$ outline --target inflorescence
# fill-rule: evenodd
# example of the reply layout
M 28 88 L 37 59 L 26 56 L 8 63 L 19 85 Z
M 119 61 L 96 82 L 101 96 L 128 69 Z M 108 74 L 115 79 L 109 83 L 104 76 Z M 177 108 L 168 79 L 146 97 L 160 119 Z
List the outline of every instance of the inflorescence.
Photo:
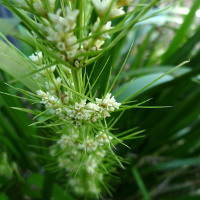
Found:
M 120 140 L 111 134 L 109 128 L 101 122 L 120 107 L 121 103 L 116 102 L 114 96 L 110 93 L 105 94 L 102 98 L 90 98 L 83 93 L 80 97 L 75 90 L 75 81 L 72 75 L 72 71 L 63 64 L 56 64 L 48 68 L 46 68 L 35 75 L 34 79 L 44 78 L 47 81 L 39 87 L 42 89 L 36 91 L 37 96 L 40 100 L 38 102 L 44 105 L 46 110 L 45 114 L 48 114 L 63 122 L 60 128 L 61 130 L 56 143 L 50 149 L 50 153 L 54 159 L 56 157 L 58 167 L 64 170 L 69 176 L 68 185 L 79 195 L 93 194 L 97 195 L 101 192 L 102 184 L 105 179 L 105 174 L 112 172 L 113 160 L 119 162 L 112 149 Z M 130 4 L 133 0 L 120 0 L 116 1 L 108 0 L 92 0 L 92 5 L 96 12 L 97 17 L 91 28 L 84 32 L 83 36 L 80 39 L 77 34 L 77 21 L 81 10 L 73 9 L 66 6 L 64 10 L 55 7 L 55 0 L 48 0 L 49 7 L 47 11 L 43 0 L 15 0 L 18 7 L 34 14 L 36 18 L 35 24 L 39 29 L 37 33 L 33 32 L 34 39 L 39 43 L 42 36 L 47 49 L 55 53 L 59 58 L 68 63 L 75 68 L 81 68 L 84 60 L 88 59 L 88 52 L 98 52 L 103 46 L 106 40 L 110 38 L 110 33 L 113 29 L 111 20 L 125 14 L 123 6 Z M 45 54 L 47 62 L 45 61 L 44 53 L 40 51 L 31 55 L 29 58 L 34 62 L 34 66 L 40 69 L 46 66 L 49 61 L 54 61 L 55 58 L 50 58 Z M 65 73 L 65 78 L 61 77 L 57 70 L 59 65 Z M 108 18 L 104 18 L 108 13 Z
M 59 137 L 55 145 L 50 148 L 50 153 L 53 158 L 57 160 L 57 166 L 69 174 L 71 174 L 68 184 L 71 189 L 78 195 L 85 195 L 89 194 L 94 195 L 100 194 L 103 180 L 105 182 L 105 175 L 111 168 L 105 171 L 105 167 L 108 163 L 112 164 L 113 160 L 112 158 L 110 162 L 108 155 L 112 154 L 112 148 L 116 142 L 116 137 L 110 133 L 110 131 L 104 127 L 100 129 L 92 128 L 87 124 L 94 124 L 110 116 L 110 114 L 119 108 L 121 104 L 117 102 L 112 94 L 108 93 L 102 98 L 97 98 L 91 99 L 83 96 L 76 98 L 76 93 L 73 92 L 74 88 L 74 83 L 72 77 L 71 70 L 62 66 L 68 77 L 68 90 L 65 88 L 60 77 L 55 78 L 56 66 L 52 66 L 39 72 L 35 77 L 37 79 L 43 76 L 47 80 L 41 90 L 37 90 L 36 93 L 40 100 L 39 102 L 44 105 L 47 112 L 45 113 L 65 122 L 67 126 L 62 126 L 63 132 Z M 44 62 L 44 56 L 42 52 L 36 52 L 29 57 L 32 61 L 40 67 Z M 73 177 L 76 173 L 76 178 Z
M 39 29 L 39 33 L 42 34 L 45 39 L 51 43 L 47 43 L 51 51 L 56 51 L 58 57 L 65 61 L 69 62 L 76 68 L 80 68 L 81 61 L 88 58 L 85 56 L 88 52 L 92 52 L 100 50 L 105 42 L 105 40 L 110 38 L 109 31 L 112 30 L 111 21 L 107 21 L 112 19 L 125 14 L 123 7 L 129 5 L 131 1 L 129 0 L 122 0 L 112 3 L 112 0 L 92 0 L 93 5 L 98 15 L 98 17 L 96 21 L 91 28 L 91 29 L 82 39 L 82 41 L 79 41 L 76 34 L 76 30 L 77 18 L 79 14 L 79 10 L 75 9 L 75 11 L 68 7 L 65 8 L 65 16 L 60 8 L 55 11 L 55 0 L 50 0 L 50 5 L 51 11 L 47 12 L 42 1 L 38 0 L 30 1 L 32 0 L 16 0 L 17 5 L 21 8 L 27 10 L 31 12 L 37 13 L 41 16 L 43 16 L 43 20 L 37 22 Z M 101 21 L 103 17 L 109 11 L 109 15 L 106 21 L 102 25 Z M 36 40 L 39 36 L 34 32 L 33 33 Z M 110 9 L 110 4 L 112 6 Z

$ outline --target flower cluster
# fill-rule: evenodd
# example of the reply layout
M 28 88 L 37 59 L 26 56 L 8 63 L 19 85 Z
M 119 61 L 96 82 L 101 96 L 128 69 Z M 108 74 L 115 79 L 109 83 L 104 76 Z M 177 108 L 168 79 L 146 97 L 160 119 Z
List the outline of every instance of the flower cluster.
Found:
M 121 103 L 116 102 L 115 98 L 109 93 L 104 97 L 106 98 L 100 99 L 96 98 L 95 102 L 88 102 L 88 104 L 86 99 L 82 100 L 78 103 L 79 102 L 72 102 L 72 100 L 70 100 L 71 104 L 69 102 L 69 98 L 71 99 L 67 93 L 65 93 L 64 98 L 59 98 L 56 96 L 52 95 L 48 92 L 45 93 L 44 91 L 38 89 L 37 94 L 43 100 L 39 102 L 45 105 L 46 109 L 50 109 L 51 113 L 58 115 L 61 119 L 66 120 L 70 120 L 74 121 L 78 126 L 81 122 L 86 121 L 91 122 L 89 123 L 95 122 L 99 119 L 109 117 L 110 115 L 109 113 L 114 111 L 120 107 Z M 57 85 L 61 83 L 59 82 L 58 84 L 58 78 L 60 82 L 60 80 L 58 77 L 55 81 Z
M 79 44 L 76 44 L 77 40 L 77 38 L 74 33 L 74 30 L 76 26 L 76 22 L 78 14 L 79 14 L 79 10 L 73 10 L 73 11 L 68 7 L 65 8 L 66 16 L 64 17 L 61 16 L 61 9 L 58 9 L 56 13 L 49 13 L 48 15 L 49 19 L 49 23 L 48 21 L 45 26 L 41 24 L 41 28 L 45 31 L 47 35 L 46 39 L 50 41 L 54 44 L 55 44 L 58 50 L 59 50 L 59 54 L 58 55 L 64 60 L 73 60 L 76 55 L 79 48 Z
M 66 15 L 63 17 L 60 9 L 57 10 L 56 14 L 52 13 L 48 13 L 49 21 L 47 21 L 45 25 L 40 25 L 41 29 L 45 31 L 47 36 L 46 35 L 47 40 L 51 41 L 56 47 L 59 52 L 58 55 L 62 59 L 68 61 L 74 61 L 74 66 L 79 69 L 79 62 L 84 58 L 81 54 L 88 51 L 89 50 L 95 51 L 99 50 L 102 45 L 104 44 L 105 40 L 106 39 L 111 37 L 106 33 L 101 34 L 92 39 L 84 40 L 85 41 L 79 43 L 77 42 L 77 38 L 74 32 L 76 27 L 76 23 L 78 14 L 79 14 L 79 10 L 72 10 L 68 7 L 66 7 L 65 10 Z M 111 23 L 110 21 L 103 25 L 100 30 L 98 30 L 100 19 L 98 18 L 93 27 L 89 35 L 90 36 L 94 35 L 97 31 L 106 31 L 110 29 L 111 27 Z
M 80 30 L 77 30 L 77 18 L 80 11 L 77 9 L 72 9 L 66 6 L 65 10 L 61 9 L 62 8 L 55 9 L 55 0 L 51 0 L 47 1 L 51 9 L 48 9 L 44 6 L 47 4 L 40 0 L 14 0 L 20 7 L 33 13 L 38 13 L 40 17 L 36 22 L 40 28 L 39 32 L 50 42 L 47 43 L 49 50 L 57 50 L 57 56 L 61 58 L 62 60 L 70 62 L 70 64 L 76 68 L 79 68 L 84 64 L 80 61 L 88 59 L 88 52 L 94 51 L 98 51 L 102 46 L 105 42 L 105 40 L 110 38 L 109 31 L 112 27 L 111 26 L 111 20 L 116 17 L 120 16 L 124 14 L 123 6 L 128 5 L 132 0 L 120 0 L 116 1 L 108 0 L 92 0 L 92 3 L 97 13 L 98 17 L 96 21 L 93 25 L 90 30 L 86 30 L 84 34 L 81 38 L 77 38 L 77 32 Z M 110 8 L 109 15 L 105 22 L 102 25 L 101 21 L 103 17 Z M 78 27 L 78 29 L 86 29 L 86 27 Z M 37 41 L 37 35 L 33 32 L 34 36 Z M 78 39 L 82 39 L 80 43 Z
M 68 131 L 68 135 L 64 134 L 61 137 L 57 142 L 52 148 L 51 155 L 54 156 L 58 153 L 58 166 L 66 171 L 72 175 L 76 174 L 78 172 L 76 178 L 72 176 L 69 182 L 69 186 L 77 193 L 81 195 L 88 192 L 93 193 L 100 193 L 99 186 L 99 182 L 103 180 L 104 174 L 101 169 L 103 164 L 105 164 L 106 160 L 105 156 L 113 139 L 109 132 L 99 131 L 96 135 L 92 133 L 85 139 L 83 137 L 80 130 L 77 128 L 70 128 Z M 92 185 L 91 180 L 95 180 Z M 79 180 L 79 184 L 75 183 Z M 84 176 L 80 175 L 84 174 Z
M 40 28 L 40 33 L 51 43 L 48 43 L 50 51 L 53 49 L 57 51 L 57 56 L 63 60 L 68 61 L 76 68 L 81 68 L 81 61 L 88 58 L 87 53 L 93 51 L 98 51 L 102 46 L 105 42 L 105 40 L 110 38 L 109 31 L 112 28 L 110 20 L 116 17 L 124 14 L 123 6 L 125 6 L 131 0 L 123 0 L 112 3 L 112 0 L 92 0 L 93 5 L 98 15 L 98 17 L 96 21 L 91 28 L 92 29 L 87 31 L 83 38 L 78 38 L 77 37 L 77 29 L 76 31 L 77 18 L 79 14 L 78 8 L 73 10 L 67 6 L 64 11 L 60 8 L 55 11 L 55 0 L 49 0 L 51 11 L 47 10 L 44 6 L 44 2 L 41 0 L 33 0 L 35 1 L 27 0 L 16 0 L 16 3 L 21 6 L 21 8 L 28 10 L 31 12 L 36 11 L 40 16 L 44 16 L 42 20 L 37 20 L 37 23 Z M 110 7 L 110 10 L 108 18 L 105 23 L 101 24 L 101 20 Z M 37 40 L 37 35 L 33 32 L 33 33 Z M 80 43 L 78 39 L 83 39 Z M 85 27 L 81 27 L 82 30 Z M 34 59 L 34 55 L 32 58 Z
M 90 39 L 87 41 L 85 41 L 83 47 L 86 52 L 89 48 L 93 51 L 96 51 L 100 49 L 100 47 L 104 44 L 105 40 L 110 38 L 110 36 L 107 31 L 111 29 L 111 21 L 109 21 L 99 29 L 100 25 L 100 18 L 97 18 L 97 20 L 92 28 L 90 34 L 89 32 L 89 36 L 95 35 L 94 34 L 99 31 L 96 30 L 99 30 L 101 32 L 106 32 L 99 35 L 92 39 Z
M 134 0 L 98 0 L 78 1 L 68 0 L 64 1 L 56 0 L 11 0 L 13 1 L 2 0 L 7 7 L 13 8 L 12 10 L 17 14 L 32 33 L 32 37 L 26 37 L 28 44 L 34 45 L 38 51 L 29 56 L 31 63 L 30 74 L 37 74 L 33 78 L 38 89 L 33 93 L 22 90 L 32 101 L 44 105 L 45 111 L 39 109 L 32 113 L 37 113 L 36 118 L 40 118 L 36 124 L 46 124 L 42 127 L 51 127 L 52 134 L 48 134 L 53 143 L 44 143 L 50 150 L 52 165 L 55 164 L 59 172 L 64 172 L 67 176 L 69 185 L 72 190 L 86 199 L 90 198 L 95 199 L 101 197 L 100 193 L 103 186 L 108 192 L 109 190 L 104 183 L 107 179 L 108 175 L 115 172 L 116 161 L 120 164 L 123 159 L 116 155 L 112 149 L 124 139 L 127 139 L 126 133 L 118 134 L 119 138 L 110 133 L 119 118 L 111 120 L 104 119 L 110 116 L 112 112 L 123 110 L 132 106 L 124 106 L 120 109 L 121 103 L 117 102 L 114 96 L 105 89 L 103 97 L 95 98 L 99 91 L 95 91 L 97 80 L 93 83 L 93 79 L 97 76 L 93 72 L 95 65 L 92 66 L 93 63 L 98 63 L 100 68 L 103 63 L 96 61 L 115 45 L 133 25 L 138 20 L 132 21 L 131 11 L 127 16 L 123 8 Z M 104 48 L 105 41 L 110 38 L 115 32 L 117 37 Z M 5 165 L 0 166 L 0 174 L 6 172 Z M 92 69 L 84 71 L 82 69 L 90 64 Z M 112 24 L 112 20 L 121 16 L 120 18 Z M 104 68 L 96 71 L 103 72 Z M 24 11 L 20 12 L 22 8 Z

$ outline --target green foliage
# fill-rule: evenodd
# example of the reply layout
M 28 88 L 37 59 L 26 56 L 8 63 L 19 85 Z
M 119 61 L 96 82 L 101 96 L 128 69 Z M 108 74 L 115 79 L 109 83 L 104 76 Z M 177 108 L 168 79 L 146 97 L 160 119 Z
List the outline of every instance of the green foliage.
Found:
M 119 156 L 126 158 L 129 164 L 125 164 L 126 170 L 118 169 L 120 181 L 116 186 L 112 199 L 159 200 L 188 200 L 199 199 L 199 171 L 200 161 L 199 157 L 200 143 L 200 120 L 199 116 L 200 108 L 198 101 L 200 97 L 199 79 L 200 69 L 200 64 L 199 60 L 200 52 L 197 44 L 200 40 L 199 24 L 197 24 L 195 14 L 199 7 L 200 1 L 195 0 L 188 15 L 178 14 L 185 20 L 180 26 L 174 22 L 178 11 L 172 8 L 131 28 L 133 24 L 121 35 L 117 32 L 111 37 L 116 38 L 113 43 L 108 45 L 102 53 L 104 56 L 97 61 L 94 70 L 89 60 L 86 71 L 91 77 L 91 85 L 94 84 L 93 90 L 105 95 L 105 89 L 110 88 L 115 81 L 113 89 L 118 101 L 122 102 L 128 99 L 132 101 L 145 102 L 144 109 L 133 108 L 125 111 L 119 120 L 114 123 L 113 130 L 117 134 L 136 127 L 140 130 L 145 130 L 144 137 L 133 140 L 124 141 L 131 149 L 122 145 L 118 146 L 116 151 Z M 38 86 L 31 78 L 36 72 L 30 62 L 21 53 L 21 58 L 14 47 L 7 45 L 1 41 L 0 50 L 0 68 L 8 74 L 1 73 L 0 92 L 0 133 L 1 149 L 8 154 L 8 159 L 12 167 L 12 160 L 17 164 L 17 170 L 13 166 L 13 176 L 9 179 L 4 177 L 4 181 L 0 182 L 1 199 L 19 199 L 25 195 L 35 199 L 69 199 L 73 200 L 70 191 L 65 189 L 63 181 L 57 173 L 44 172 L 45 167 L 48 163 L 48 156 L 46 148 L 51 145 L 53 141 L 43 140 L 44 128 L 37 128 L 32 119 L 32 114 L 37 115 L 37 106 L 25 100 L 21 101 L 14 96 L 19 96 L 25 98 L 22 90 L 15 90 L 6 86 L 3 82 L 13 82 L 13 76 L 15 80 L 14 84 L 15 88 L 28 88 L 33 91 L 37 90 Z M 174 71 L 174 67 L 190 59 L 186 65 Z M 129 51 L 130 55 L 123 66 L 124 60 Z M 12 26 L 16 26 L 19 21 L 13 20 Z M 28 39 L 27 44 L 33 45 L 34 41 Z M 45 118 L 39 116 L 39 121 L 45 122 Z M 24 86 L 15 82 L 19 79 Z M 161 106 L 167 108 L 150 109 Z M 13 96 L 7 96 L 2 93 L 9 93 Z M 157 24 L 157 19 L 160 19 L 161 24 Z M 8 31 L 13 28 L 9 24 Z M 35 26 L 29 22 L 28 26 Z M 117 113 L 113 113 L 117 120 Z M 23 36 L 17 36 L 23 40 Z M 24 21 L 29 20 L 24 17 Z M 40 148 L 41 144 L 45 148 Z M 169 70 L 173 73 L 168 74 Z M 52 129 L 49 129 L 50 135 Z M 38 133 L 42 132 L 40 137 Z M 122 73 L 118 74 L 121 69 Z

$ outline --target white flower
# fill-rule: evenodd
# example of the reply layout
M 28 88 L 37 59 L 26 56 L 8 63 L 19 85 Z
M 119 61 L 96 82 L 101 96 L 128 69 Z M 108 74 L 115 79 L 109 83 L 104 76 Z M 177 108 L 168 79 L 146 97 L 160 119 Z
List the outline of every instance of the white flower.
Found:
M 57 144 L 62 148 L 60 149 L 65 149 L 65 148 L 73 145 L 74 144 L 72 138 L 71 137 L 66 135 L 62 135 L 60 140 L 57 141 Z
M 48 98 L 49 101 L 53 103 L 54 103 L 59 100 L 58 99 L 58 98 L 52 95 L 51 94 Z
M 57 56 L 63 60 L 65 61 L 65 55 L 60 53 L 57 53 Z
M 75 55 L 76 57 L 77 51 L 78 50 L 70 50 L 72 51 L 67 51 L 67 56 L 68 60 L 74 59 Z
M 88 173 L 93 174 L 94 174 L 96 168 L 98 164 L 96 160 L 97 159 L 95 159 L 90 156 L 87 161 L 86 164 Z
M 68 7 L 66 7 L 66 15 L 65 19 L 68 20 L 69 24 L 73 27 L 71 28 L 74 28 L 74 26 L 76 23 L 76 19 L 79 13 L 79 10 L 72 10 Z
M 74 118 L 76 113 L 75 110 L 70 109 L 68 108 L 64 108 L 65 111 L 70 118 Z
M 77 158 L 79 152 L 77 150 L 73 150 L 70 152 L 70 156 L 75 159 L 76 158 Z
M 60 115 L 62 113 L 62 109 L 61 108 L 57 108 L 55 111 L 56 114 Z
M 61 34 L 60 36 L 59 32 L 57 32 L 52 28 L 48 26 L 49 27 L 45 27 L 45 31 L 49 34 L 48 35 L 46 39 L 53 42 L 57 42 L 61 41 Z
M 56 90 L 56 89 L 61 87 L 61 82 L 62 80 L 59 76 L 57 79 L 53 79 L 53 82 L 48 83 L 50 82 L 45 82 L 45 85 L 46 89 L 51 90 Z
M 106 31 L 111 29 L 112 28 L 111 25 L 111 21 L 109 21 L 102 27 L 102 31 Z M 103 33 L 103 34 L 99 36 L 102 38 L 108 38 L 109 40 L 110 37 L 108 32 L 107 33 Z
M 94 111 L 99 111 L 100 109 L 101 108 L 97 105 L 91 102 L 89 102 L 88 104 L 87 102 L 86 109 L 88 109 Z
M 61 51 L 65 51 L 66 49 L 65 43 L 63 42 L 58 42 L 57 44 L 57 48 Z
M 45 69 L 39 73 L 42 75 L 48 77 L 49 75 L 50 74 L 51 74 L 55 71 L 56 67 L 56 65 L 53 66 L 47 69 Z M 45 65 L 44 66 L 45 68 Z
M 89 192 L 95 194 L 93 195 L 98 195 L 101 191 L 99 187 L 100 186 L 96 184 L 93 180 L 89 180 L 88 182 L 88 186 Z M 95 176 L 96 178 L 96 173 Z
M 66 38 L 65 42 L 67 46 L 71 46 L 75 44 L 77 41 L 77 37 L 73 35 L 69 34 L 68 34 Z M 77 46 L 73 47 L 77 49 L 78 49 L 79 45 Z
M 33 5 L 37 13 L 41 15 L 44 15 L 46 12 L 45 7 L 44 9 L 43 4 L 41 0 L 35 0 L 35 3 L 34 1 Z
M 113 138 L 110 136 L 109 136 L 106 134 L 100 131 L 100 134 L 99 132 L 100 135 L 97 135 L 97 139 L 100 143 L 100 145 L 104 145 L 105 143 L 109 144 L 107 143 L 111 143 L 110 142 Z
M 60 23 L 61 19 L 60 15 L 62 11 L 61 9 L 58 9 L 56 13 L 55 14 L 53 13 L 48 13 L 49 18 L 50 18 L 53 23 L 58 24 Z
M 99 50 L 102 45 L 104 44 L 104 40 L 96 40 L 95 43 L 94 47 L 92 47 L 93 52 L 94 51 Z
M 79 186 L 74 186 L 76 187 L 73 187 L 74 192 L 77 194 L 81 196 L 85 193 L 85 189 L 83 187 Z
M 47 110 L 49 108 L 52 107 L 52 104 L 48 102 L 43 102 L 43 105 L 44 103 Z M 52 108 L 51 111 L 53 111 Z M 41 103 L 42 103 L 42 102 L 41 101 Z
M 104 25 L 103 25 L 100 31 L 102 32 L 105 31 L 110 30 L 112 28 L 111 25 L 111 21 L 109 21 Z M 92 28 L 92 33 L 94 34 L 97 30 L 99 26 L 100 22 L 100 21 L 99 17 Z M 104 33 L 99 36 L 98 37 L 99 39 L 103 39 L 110 38 L 110 37 L 108 33 Z
M 78 68 L 79 68 L 80 64 L 79 61 L 76 60 L 74 63 L 75 67 Z
M 98 105 L 104 108 L 108 111 L 114 111 L 115 109 L 119 109 L 119 106 L 122 104 L 117 102 L 116 101 L 113 95 L 112 97 L 110 96 L 113 94 L 109 93 L 108 93 L 105 97 L 104 99 L 100 99 L 96 98 L 96 101 L 97 105 Z M 106 112 L 105 113 L 106 115 Z
M 43 55 L 41 51 L 40 52 L 36 52 L 34 53 L 30 56 L 29 57 L 32 61 L 39 65 L 40 64 L 42 63 Z
M 85 146 L 84 145 L 84 144 L 79 143 L 77 147 L 79 148 L 77 149 L 83 150 Z
M 43 97 L 47 97 L 47 94 L 41 90 L 37 90 L 36 92 L 38 96 Z
M 64 168 L 69 165 L 69 160 L 65 158 L 61 157 L 58 158 L 58 163 L 59 167 Z
M 50 113 L 55 114 L 55 112 L 56 112 L 54 108 L 51 108 L 49 111 Z M 49 103 L 48 108 L 50 108 L 52 106 L 49 102 L 48 105 Z M 47 106 L 46 107 L 47 109 Z
M 81 102 L 79 103 L 76 102 L 75 105 L 75 109 L 78 110 L 83 109 L 84 108 L 86 104 L 86 100 L 81 100 Z
M 59 88 L 61 87 L 61 82 L 62 80 L 59 76 L 55 81 L 56 86 Z
M 53 9 L 55 5 L 55 0 L 49 0 L 50 4 L 50 5 Z
M 80 182 L 80 180 L 76 178 L 75 180 L 75 178 L 71 178 L 71 180 L 70 178 L 68 182 L 71 186 L 75 186 L 79 184 L 78 183 Z
M 112 0 L 92 0 L 94 6 L 100 18 L 103 18 L 106 13 L 108 10 L 112 2 Z M 121 15 L 124 14 L 123 7 L 118 8 L 118 7 L 116 3 L 117 2 L 114 2 L 110 10 L 110 12 L 108 18 L 111 19 Z
M 103 116 L 99 113 L 93 113 L 93 115 L 90 120 L 92 121 L 90 122 L 95 122 L 100 118 Z
M 98 143 L 92 139 L 87 138 L 86 141 L 86 150 L 89 151 L 95 151 L 97 149 L 98 145 Z
M 54 148 L 50 148 L 49 153 L 50 155 L 54 157 L 55 155 L 56 157 L 56 149 Z
M 70 103 L 69 102 L 69 97 L 67 96 L 63 98 L 65 99 L 62 101 L 66 104 Z
M 79 112 L 77 112 L 76 118 L 82 120 L 89 121 L 91 118 L 92 111 L 85 109 L 83 109 Z
M 106 152 L 103 150 L 99 151 L 97 151 L 96 154 L 98 156 L 101 158 L 103 158 L 104 157 Z
M 123 9 L 123 7 L 117 8 L 117 6 L 113 6 L 113 8 L 112 8 L 109 16 L 111 19 L 122 15 L 125 13 Z
M 63 66 L 62 65 L 63 68 L 62 69 L 69 75 L 73 74 L 72 73 L 70 68 Z

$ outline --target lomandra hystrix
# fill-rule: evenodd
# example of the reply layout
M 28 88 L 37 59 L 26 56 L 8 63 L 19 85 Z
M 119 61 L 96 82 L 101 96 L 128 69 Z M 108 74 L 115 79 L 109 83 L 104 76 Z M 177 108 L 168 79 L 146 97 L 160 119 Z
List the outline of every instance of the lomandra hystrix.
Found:
M 35 51 L 29 58 L 19 54 L 26 62 L 26 66 L 29 70 L 29 74 L 25 74 L 36 84 L 37 89 L 32 91 L 20 90 L 29 98 L 28 100 L 38 104 L 38 109 L 31 111 L 38 120 L 35 124 L 41 124 L 46 128 L 48 137 L 42 139 L 48 139 L 53 141 L 48 147 L 50 160 L 46 169 L 58 172 L 65 175 L 64 180 L 67 184 L 68 188 L 73 192 L 75 196 L 89 198 L 93 199 L 102 197 L 103 191 L 110 193 L 112 189 L 109 180 L 115 179 L 117 166 L 123 167 L 124 158 L 119 157 L 116 153 L 116 147 L 118 144 L 125 145 L 124 140 L 133 139 L 138 132 L 126 131 L 117 135 L 113 135 L 114 126 L 125 110 L 139 106 L 145 102 L 134 104 L 130 100 L 132 96 L 124 102 L 117 102 L 117 97 L 123 90 L 114 94 L 113 91 L 114 86 L 124 66 L 128 56 L 124 59 L 124 63 L 114 79 L 111 77 L 112 73 L 112 69 L 110 66 L 110 76 L 105 81 L 104 92 L 100 91 L 101 85 L 98 85 L 98 80 L 101 76 L 108 63 L 109 58 L 105 61 L 99 62 L 106 54 L 111 49 L 116 46 L 119 41 L 126 36 L 129 31 L 134 25 L 143 20 L 150 9 L 159 3 L 159 0 L 150 1 L 142 1 L 144 4 L 137 4 L 130 0 L 64 0 L 14 0 L 10 1 L 2 0 L 5 6 L 18 15 L 27 28 L 28 34 L 25 38 L 19 36 L 19 38 L 25 41 L 30 45 L 34 47 Z M 98 76 L 94 77 L 93 76 L 95 70 L 99 70 Z M 31 112 L 27 109 L 21 110 Z M 51 129 L 51 134 L 48 133 Z

